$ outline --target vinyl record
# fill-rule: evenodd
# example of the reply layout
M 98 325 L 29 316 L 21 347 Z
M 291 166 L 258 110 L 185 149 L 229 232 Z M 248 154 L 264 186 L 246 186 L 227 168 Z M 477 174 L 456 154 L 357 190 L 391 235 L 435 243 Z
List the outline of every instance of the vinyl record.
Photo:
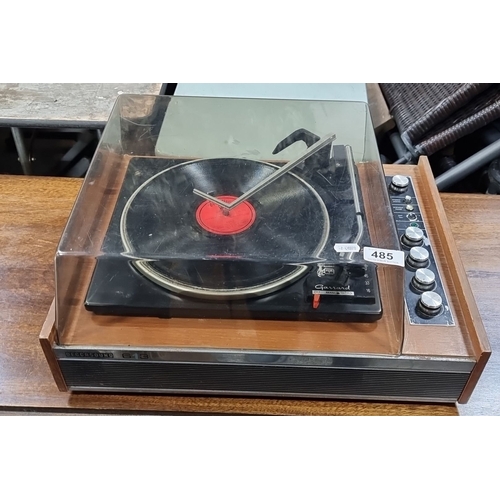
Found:
M 243 159 L 228 158 L 200 160 L 175 165 L 151 177 L 138 188 L 129 199 L 121 215 L 120 230 L 125 251 L 138 271 L 161 286 L 179 293 L 206 298 L 241 298 L 269 293 L 300 277 L 308 268 L 297 264 L 319 257 L 328 237 L 330 224 L 327 210 L 321 198 L 311 185 L 293 173 L 287 173 L 230 211 L 193 193 L 194 188 L 230 203 L 279 168 L 271 164 Z

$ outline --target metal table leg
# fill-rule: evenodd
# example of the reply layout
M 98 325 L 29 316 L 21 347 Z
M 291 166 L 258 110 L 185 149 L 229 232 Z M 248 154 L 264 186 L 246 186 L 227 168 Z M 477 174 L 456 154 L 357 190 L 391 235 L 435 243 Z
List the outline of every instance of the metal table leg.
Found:
M 436 184 L 439 191 L 446 189 L 455 183 L 461 180 L 487 163 L 500 156 L 500 139 L 499 139 L 455 166 L 444 173 L 436 177 Z
M 31 161 L 20 129 L 16 127 L 11 127 L 11 130 L 17 151 L 19 160 L 21 164 L 24 175 L 32 175 L 31 165 Z

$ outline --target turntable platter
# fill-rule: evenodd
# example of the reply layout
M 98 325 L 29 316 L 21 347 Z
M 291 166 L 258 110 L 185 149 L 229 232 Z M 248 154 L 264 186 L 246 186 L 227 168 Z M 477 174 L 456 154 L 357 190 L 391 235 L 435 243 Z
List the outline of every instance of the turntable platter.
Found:
M 227 202 L 232 201 L 274 172 L 278 167 L 266 163 L 244 159 L 229 158 L 197 160 L 172 166 L 151 177 L 138 187 L 129 199 L 122 213 L 120 224 L 121 237 L 125 250 L 134 266 L 140 273 L 161 286 L 179 293 L 213 299 L 230 298 L 237 299 L 270 293 L 301 277 L 308 267 L 298 263 L 319 257 L 326 243 L 330 229 L 328 213 L 322 198 L 306 181 L 291 173 L 287 173 L 230 211 L 192 193 L 195 188 Z

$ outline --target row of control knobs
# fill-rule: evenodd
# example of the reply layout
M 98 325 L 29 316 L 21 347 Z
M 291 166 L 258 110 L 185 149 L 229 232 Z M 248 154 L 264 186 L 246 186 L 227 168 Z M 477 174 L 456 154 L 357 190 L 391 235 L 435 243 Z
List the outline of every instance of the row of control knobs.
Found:
M 410 249 L 406 261 L 410 269 L 415 269 L 416 271 L 410 285 L 416 293 L 421 293 L 418 305 L 419 312 L 426 316 L 430 317 L 438 315 L 441 311 L 443 302 L 442 298 L 438 293 L 431 291 L 435 286 L 436 277 L 433 271 L 426 268 L 429 262 L 429 252 L 421 246 L 424 239 L 424 232 L 418 227 L 411 226 L 406 228 L 401 240 L 403 244 Z M 394 175 L 391 180 L 390 189 L 395 193 L 401 194 L 405 192 L 409 185 L 409 181 L 408 177 L 400 175 Z M 406 205 L 407 211 L 413 211 L 413 205 Z M 407 203 L 411 202 L 411 197 L 406 196 L 404 200 Z

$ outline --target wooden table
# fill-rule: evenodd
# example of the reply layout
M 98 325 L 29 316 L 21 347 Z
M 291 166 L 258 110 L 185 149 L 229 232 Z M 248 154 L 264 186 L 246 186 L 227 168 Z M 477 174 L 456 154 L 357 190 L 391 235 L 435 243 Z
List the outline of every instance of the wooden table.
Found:
M 500 355 L 500 313 L 498 293 L 500 286 L 500 255 L 497 249 L 497 240 L 500 235 L 500 197 L 477 195 L 443 195 L 443 201 L 478 303 L 494 352 L 470 403 L 463 406 L 436 404 L 404 404 L 332 401 L 316 401 L 285 399 L 229 398 L 99 394 L 76 394 L 60 393 L 56 387 L 38 342 L 38 334 L 54 294 L 53 261 L 56 246 L 81 183 L 79 179 L 13 176 L 0 176 L 0 412 L 12 411 L 106 413 L 173 413 L 306 414 L 339 415 L 415 415 L 500 414 Z

